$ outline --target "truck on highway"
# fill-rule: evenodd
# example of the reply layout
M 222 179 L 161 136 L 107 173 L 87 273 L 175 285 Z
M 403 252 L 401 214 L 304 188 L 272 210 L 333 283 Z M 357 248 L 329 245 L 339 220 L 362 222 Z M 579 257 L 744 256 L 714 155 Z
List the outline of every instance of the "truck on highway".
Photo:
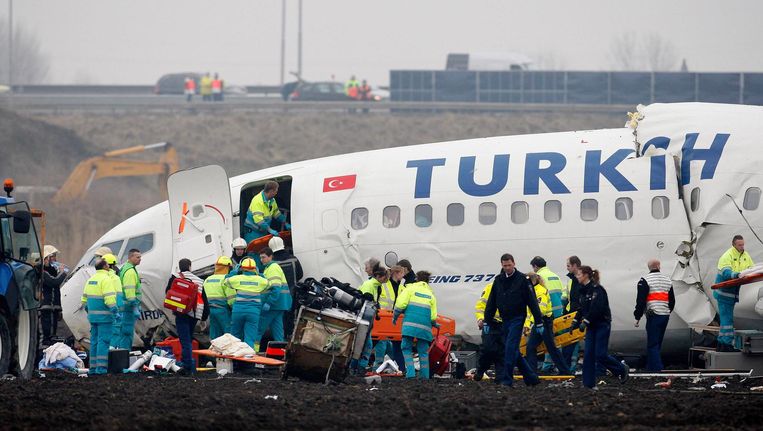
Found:
M 12 180 L 6 179 L 2 185 L 6 196 L 0 196 L 0 376 L 10 373 L 26 379 L 31 377 L 36 364 L 38 348 L 38 314 L 42 277 L 42 261 L 40 243 L 33 220 L 33 212 L 26 202 L 16 202 L 11 195 L 14 185 Z

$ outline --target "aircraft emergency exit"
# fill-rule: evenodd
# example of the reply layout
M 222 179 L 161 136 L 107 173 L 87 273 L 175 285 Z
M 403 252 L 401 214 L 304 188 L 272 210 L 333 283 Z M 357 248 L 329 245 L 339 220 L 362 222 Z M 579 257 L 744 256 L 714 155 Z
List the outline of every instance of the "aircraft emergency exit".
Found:
M 78 303 L 95 249 L 106 244 L 123 260 L 131 247 L 142 249 L 143 309 L 136 336 L 143 336 L 159 326 L 169 324 L 171 316 L 162 306 L 166 281 L 181 257 L 191 258 L 195 270 L 211 266 L 218 255 L 231 255 L 231 240 L 239 236 L 248 203 L 268 179 L 279 182 L 278 205 L 289 210 L 294 252 L 299 258 L 308 277 L 330 276 L 359 285 L 365 277 L 361 263 L 373 256 L 390 265 L 408 257 L 416 270 L 429 270 L 434 274 L 431 281 L 442 314 L 456 318 L 458 334 L 475 344 L 480 340 L 472 309 L 482 290 L 500 269 L 499 255 L 512 252 L 520 270 L 527 271 L 534 256 L 543 256 L 553 271 L 564 276 L 566 256 L 575 255 L 602 273 L 602 284 L 608 290 L 613 316 L 611 348 L 624 354 L 643 351 L 645 331 L 632 325 L 637 281 L 647 272 L 646 260 L 657 257 L 675 285 L 676 307 L 666 334 L 665 350 L 685 351 L 689 343 L 688 324 L 708 324 L 716 313 L 710 289 L 715 277 L 717 258 L 729 247 L 733 234 L 749 235 L 763 225 L 761 157 L 758 147 L 763 131 L 763 107 L 690 103 L 641 106 L 626 127 L 613 129 L 486 138 L 399 147 L 297 162 L 229 178 L 221 167 L 211 166 L 181 171 L 169 178 L 169 199 L 126 220 L 101 237 L 78 263 L 84 267 L 61 288 L 65 320 L 78 340 L 89 337 L 88 319 Z M 763 329 L 763 282 L 743 286 L 735 317 L 738 328 Z M 763 245 L 748 241 L 748 250 L 756 262 L 763 261 Z

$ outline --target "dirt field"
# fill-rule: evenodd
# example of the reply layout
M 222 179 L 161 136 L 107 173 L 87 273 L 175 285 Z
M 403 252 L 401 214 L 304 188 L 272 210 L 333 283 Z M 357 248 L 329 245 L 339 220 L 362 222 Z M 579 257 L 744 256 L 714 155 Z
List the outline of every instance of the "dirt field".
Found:
M 552 429 L 643 429 L 662 428 L 691 430 L 760 429 L 763 393 L 749 391 L 749 387 L 763 384 L 762 379 L 742 381 L 732 379 L 727 390 L 710 390 L 711 381 L 693 384 L 685 380 L 677 381 L 671 390 L 655 389 L 655 380 L 633 379 L 623 386 L 611 379 L 595 393 L 576 384 L 574 388 L 555 387 L 547 381 L 532 389 L 519 382 L 510 390 L 490 383 L 460 380 L 408 381 L 398 378 L 385 378 L 379 386 L 368 386 L 358 379 L 348 381 L 344 384 L 327 386 L 294 380 L 284 382 L 273 376 L 260 377 L 254 382 L 251 377 L 236 375 L 218 379 L 214 373 L 202 373 L 199 378 L 139 375 L 78 378 L 71 375 L 50 374 L 23 384 L 17 381 L 0 381 L 0 429 L 135 429 L 381 429 L 489 429 L 512 428 Z M 690 386 L 703 387 L 704 391 L 688 390 Z

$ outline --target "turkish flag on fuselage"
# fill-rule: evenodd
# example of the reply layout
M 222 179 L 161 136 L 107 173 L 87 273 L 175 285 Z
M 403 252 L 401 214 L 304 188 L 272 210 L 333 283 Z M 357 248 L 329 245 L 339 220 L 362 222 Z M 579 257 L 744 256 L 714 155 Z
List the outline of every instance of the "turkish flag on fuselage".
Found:
M 323 192 L 327 192 L 350 189 L 354 188 L 356 184 L 356 174 L 342 176 L 325 178 L 323 185 Z

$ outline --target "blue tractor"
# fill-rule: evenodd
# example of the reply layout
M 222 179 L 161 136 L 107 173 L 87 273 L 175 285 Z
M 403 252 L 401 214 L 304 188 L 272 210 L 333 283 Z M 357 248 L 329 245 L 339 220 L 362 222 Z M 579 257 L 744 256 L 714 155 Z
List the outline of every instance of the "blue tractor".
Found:
M 25 379 L 30 378 L 34 372 L 38 350 L 38 312 L 42 278 L 42 261 L 39 241 L 32 217 L 32 212 L 26 202 L 17 202 L 10 196 L 13 189 L 13 182 L 8 178 L 3 185 L 6 196 L 0 196 L 0 375 L 11 373 Z

